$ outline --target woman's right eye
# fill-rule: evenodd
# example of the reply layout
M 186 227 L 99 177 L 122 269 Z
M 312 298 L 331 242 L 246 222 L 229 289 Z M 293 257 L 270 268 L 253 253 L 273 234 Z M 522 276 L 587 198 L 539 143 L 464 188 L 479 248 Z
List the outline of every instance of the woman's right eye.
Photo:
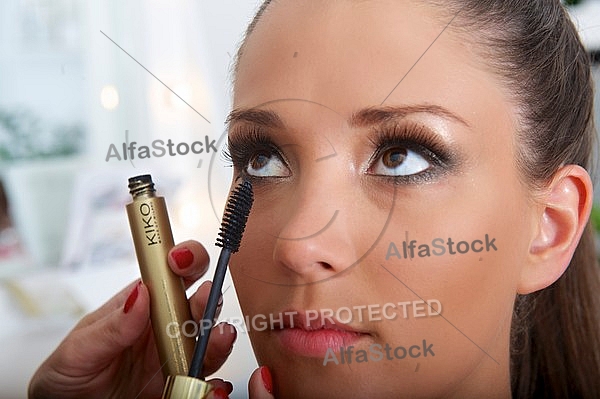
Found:
M 245 167 L 245 171 L 249 176 L 260 177 L 274 177 L 278 178 L 290 176 L 290 171 L 280 156 L 272 152 L 261 150 L 251 155 Z
M 230 134 L 227 148 L 223 151 L 225 156 L 238 171 L 250 177 L 261 178 L 283 178 L 291 176 L 291 172 L 277 145 L 273 141 L 270 136 L 257 129 L 252 129 L 249 131 L 241 131 Z

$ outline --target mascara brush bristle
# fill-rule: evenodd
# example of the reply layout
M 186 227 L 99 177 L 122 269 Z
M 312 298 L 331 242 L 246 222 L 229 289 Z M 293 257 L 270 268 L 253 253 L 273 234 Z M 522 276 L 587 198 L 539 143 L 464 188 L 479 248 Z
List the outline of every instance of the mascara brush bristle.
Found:
M 223 219 L 216 245 L 229 250 L 233 253 L 238 251 L 246 224 L 253 202 L 253 197 L 252 184 L 247 180 L 245 180 L 234 189 L 227 204 L 223 217 Z

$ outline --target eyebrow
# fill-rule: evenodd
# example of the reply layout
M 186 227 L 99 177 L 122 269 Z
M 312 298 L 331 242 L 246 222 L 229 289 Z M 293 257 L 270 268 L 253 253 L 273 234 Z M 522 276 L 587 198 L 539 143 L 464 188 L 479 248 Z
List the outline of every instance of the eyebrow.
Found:
M 243 122 L 262 126 L 266 128 L 283 128 L 285 125 L 277 113 L 273 111 L 254 109 L 238 109 L 232 111 L 226 119 L 226 124 L 230 126 L 236 123 L 243 123 Z
M 469 128 L 471 126 L 462 118 L 444 107 L 437 105 L 423 104 L 425 105 L 391 106 L 366 108 L 352 114 L 350 118 L 350 125 L 354 127 L 365 127 L 384 123 L 403 118 L 411 114 L 420 113 L 426 113 L 435 115 L 464 125 Z M 236 109 L 231 112 L 227 118 L 226 123 L 229 127 L 236 123 L 247 123 L 261 126 L 268 128 L 280 129 L 285 127 L 285 124 L 276 112 L 268 110 L 252 109 Z
M 464 125 L 470 127 L 468 123 L 462 118 L 444 107 L 437 105 L 430 105 L 425 105 L 394 106 L 376 107 L 372 107 L 361 110 L 353 114 L 350 120 L 351 126 L 356 126 L 363 127 L 392 121 L 403 118 L 411 114 L 420 113 L 426 113 L 435 115 Z

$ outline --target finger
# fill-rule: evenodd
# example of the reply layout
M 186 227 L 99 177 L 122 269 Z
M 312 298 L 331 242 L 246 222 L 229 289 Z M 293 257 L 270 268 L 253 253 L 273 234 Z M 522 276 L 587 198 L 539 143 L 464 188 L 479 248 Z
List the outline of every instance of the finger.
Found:
M 226 390 L 220 387 L 217 387 L 210 391 L 208 396 L 206 397 L 209 399 L 226 399 L 230 398 Z
M 112 363 L 114 359 L 120 355 L 123 350 L 135 343 L 146 329 L 149 323 L 149 295 L 146 287 L 141 282 L 136 284 L 119 308 L 115 309 L 104 317 L 97 320 L 93 323 L 73 331 L 60 345 L 55 354 L 59 357 L 58 362 L 62 366 L 65 373 L 72 376 L 83 375 L 91 371 L 95 371 Z
M 186 241 L 172 248 L 169 253 L 168 260 L 169 265 L 175 273 L 183 277 L 187 288 L 207 271 L 209 262 L 209 255 L 200 243 L 193 241 Z M 139 281 L 139 279 L 130 284 L 95 311 L 87 315 L 79 322 L 75 328 L 83 327 L 94 323 L 116 309 L 122 306 L 128 295 Z M 182 269 L 178 266 L 172 254 L 179 249 L 187 249 L 191 254 L 192 261 L 189 266 Z M 183 258 L 188 256 L 184 250 Z
M 234 343 L 237 337 L 237 331 L 233 325 L 226 323 L 220 323 L 212 329 L 203 366 L 204 375 L 209 375 L 217 371 L 225 362 L 232 351 Z
M 248 386 L 250 399 L 274 399 L 273 390 L 273 382 L 271 374 L 269 369 L 265 366 L 261 366 L 261 367 L 255 370 L 251 376 Z
M 184 278 L 184 281 L 187 288 L 198 279 L 207 271 L 210 259 L 206 250 L 200 243 L 190 240 L 179 244 L 172 248 L 169 252 L 168 261 L 169 265 L 174 272 Z
M 94 323 L 98 320 L 103 318 L 110 313 L 117 309 L 122 307 L 128 297 L 135 287 L 141 280 L 137 279 L 119 292 L 97 309 L 91 313 L 83 317 L 76 326 L 75 329 L 81 328 Z
M 193 319 L 199 321 L 203 318 L 210 291 L 212 287 L 212 282 L 206 280 L 189 299 L 190 305 L 191 310 Z M 223 303 L 223 299 L 221 295 L 216 311 L 215 319 L 219 317 L 222 307 Z
M 216 378 L 217 379 L 212 379 L 207 381 L 211 386 L 213 391 L 217 389 L 220 389 L 224 391 L 227 396 L 233 392 L 233 386 L 231 382 Z

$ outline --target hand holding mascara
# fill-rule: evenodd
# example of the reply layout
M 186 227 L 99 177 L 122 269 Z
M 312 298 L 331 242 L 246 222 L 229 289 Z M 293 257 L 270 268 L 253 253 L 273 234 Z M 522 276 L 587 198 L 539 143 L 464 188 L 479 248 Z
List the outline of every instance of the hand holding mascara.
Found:
M 203 372 L 202 368 L 208 345 L 211 329 L 214 324 L 217 306 L 222 293 L 222 287 L 231 254 L 238 251 L 246 224 L 253 202 L 252 184 L 247 179 L 234 189 L 227 204 L 223 218 L 221 229 L 216 245 L 222 247 L 205 311 L 200 327 L 199 336 L 189 370 L 188 376 L 172 375 L 168 377 L 162 399 L 181 399 L 204 398 L 210 391 L 208 384 L 203 379 Z
M 154 353 L 155 342 L 144 338 L 149 331 L 148 319 L 151 299 L 150 287 L 146 284 L 133 283 L 102 306 L 85 317 L 65 338 L 57 348 L 40 366 L 31 380 L 28 392 L 30 398 L 62 397 L 66 399 L 88 397 L 92 391 L 96 396 L 126 398 L 141 397 L 140 392 L 149 397 L 156 397 L 162 393 L 158 384 L 147 384 L 154 379 L 160 379 L 161 362 Z M 162 390 L 164 398 L 204 398 L 212 385 L 198 378 L 175 374 L 169 376 L 166 386 Z M 183 272 L 170 259 L 166 266 L 175 276 L 176 285 L 180 283 L 179 276 L 186 275 L 195 280 L 204 272 L 207 259 L 202 256 L 203 250 L 200 243 L 190 243 L 185 245 L 194 252 L 194 262 Z M 140 189 L 140 199 L 157 199 L 148 176 L 133 178 L 141 185 L 132 188 L 136 193 Z M 139 236 L 148 240 L 149 244 L 157 240 L 149 230 L 149 237 Z M 158 223 L 165 238 L 171 235 L 164 233 L 164 217 Z M 239 218 L 229 218 L 225 215 L 224 222 L 232 223 Z M 228 354 L 223 352 L 217 362 L 224 362 Z M 238 245 L 244 227 L 232 229 L 239 231 Z M 243 207 L 247 218 L 250 204 Z M 139 205 L 152 203 L 144 201 L 139 202 L 133 201 Z M 193 313 L 195 321 L 202 315 Z M 164 206 L 164 200 L 160 200 L 158 207 Z M 147 218 L 141 225 L 151 224 Z M 193 352 L 194 337 L 189 353 Z M 79 375 L 74 375 L 72 370 L 79 371 Z M 107 363 L 116 366 L 107 368 Z M 147 189 L 153 192 L 143 194 Z M 194 295 L 204 295 L 197 291 Z M 90 356 L 80 356 L 83 352 Z M 154 258 L 163 259 L 162 255 Z M 230 205 L 235 203 L 232 198 Z

